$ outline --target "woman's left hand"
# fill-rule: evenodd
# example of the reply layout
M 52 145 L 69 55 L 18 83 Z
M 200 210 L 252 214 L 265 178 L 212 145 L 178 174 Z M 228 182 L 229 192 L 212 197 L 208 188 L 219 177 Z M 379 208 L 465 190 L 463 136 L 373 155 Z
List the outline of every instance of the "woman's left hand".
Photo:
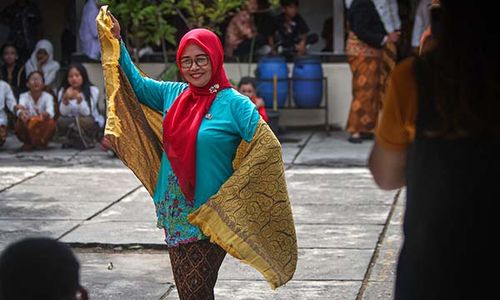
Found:
M 119 22 L 109 11 L 108 13 L 111 18 L 113 22 L 113 27 L 111 28 L 111 32 L 115 38 L 120 39 L 120 35 L 121 29 Z

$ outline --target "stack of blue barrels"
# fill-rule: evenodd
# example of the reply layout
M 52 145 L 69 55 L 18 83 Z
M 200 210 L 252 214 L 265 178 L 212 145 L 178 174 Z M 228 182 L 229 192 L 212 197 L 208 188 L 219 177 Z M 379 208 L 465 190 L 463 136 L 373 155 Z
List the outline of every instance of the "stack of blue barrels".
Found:
M 296 106 L 302 108 L 315 108 L 320 106 L 323 92 L 323 72 L 320 59 L 315 57 L 309 57 L 300 57 L 296 58 L 293 71 L 293 96 Z
M 263 57 L 259 62 L 256 70 L 257 86 L 257 91 L 259 96 L 262 97 L 265 103 L 266 107 L 271 108 L 273 107 L 273 78 L 276 74 L 278 80 L 277 87 L 277 107 L 283 107 L 286 103 L 288 92 L 288 70 L 285 59 L 284 57 L 276 56 L 271 56 L 267 57 Z

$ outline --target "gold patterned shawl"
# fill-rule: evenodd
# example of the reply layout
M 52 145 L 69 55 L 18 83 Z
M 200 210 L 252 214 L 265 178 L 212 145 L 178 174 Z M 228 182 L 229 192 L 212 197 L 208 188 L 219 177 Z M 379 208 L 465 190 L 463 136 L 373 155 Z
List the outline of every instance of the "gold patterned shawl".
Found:
M 238 148 L 233 164 L 234 173 L 208 201 L 188 217 L 191 223 L 200 227 L 203 233 L 233 256 L 248 264 L 261 272 L 274 290 L 291 279 L 296 269 L 297 257 L 297 244 L 294 224 L 286 184 L 280 144 L 266 123 L 261 118 L 251 143 L 242 141 Z M 121 70 L 118 62 L 120 51 L 119 41 L 111 35 L 112 20 L 107 13 L 107 6 L 103 6 L 97 18 L 97 22 L 102 51 L 102 62 L 108 103 L 107 120 L 105 134 L 110 140 L 117 155 L 131 169 L 152 196 L 156 184 L 162 151 L 161 144 L 161 132 L 162 118 L 161 114 L 138 102 L 126 77 Z

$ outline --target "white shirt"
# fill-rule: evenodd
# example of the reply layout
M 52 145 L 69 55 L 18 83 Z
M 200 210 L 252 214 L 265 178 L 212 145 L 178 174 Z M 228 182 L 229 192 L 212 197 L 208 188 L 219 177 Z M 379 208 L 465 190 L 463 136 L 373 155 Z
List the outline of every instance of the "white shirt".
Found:
M 54 104 L 52 95 L 48 93 L 43 91 L 40 97 L 36 103 L 33 99 L 29 91 L 20 95 L 19 104 L 24 106 L 27 110 L 30 116 L 34 116 L 38 115 L 43 112 L 47 112 L 53 119 L 55 114 L 54 111 Z M 20 111 L 16 112 L 19 116 Z
M 412 41 L 411 43 L 413 47 L 418 47 L 420 44 L 420 39 L 422 35 L 425 30 L 430 24 L 430 8 L 432 1 L 430 0 L 421 0 L 417 8 L 415 18 L 413 30 L 412 35 Z
M 63 116 L 68 116 L 72 117 L 81 116 L 87 116 L 92 115 L 92 116 L 101 129 L 104 127 L 104 120 L 103 116 L 99 114 L 98 108 L 99 90 L 96 86 L 91 86 L 90 88 L 91 102 L 90 100 L 91 106 L 89 109 L 88 103 L 85 98 L 85 95 L 80 91 L 80 96 L 82 97 L 82 101 L 78 104 L 76 99 L 70 99 L 67 105 L 62 102 L 63 94 L 63 90 L 61 89 L 58 94 L 59 108 L 60 114 Z
M 401 30 L 401 21 L 399 15 L 399 10 L 398 5 L 396 0 L 372 0 L 383 24 L 385 29 L 387 33 L 389 33 Z
M 6 126 L 8 122 L 7 115 L 5 111 L 6 108 L 12 112 L 14 112 L 14 108 L 17 103 L 13 93 L 8 83 L 4 81 L 0 80 L 0 126 Z

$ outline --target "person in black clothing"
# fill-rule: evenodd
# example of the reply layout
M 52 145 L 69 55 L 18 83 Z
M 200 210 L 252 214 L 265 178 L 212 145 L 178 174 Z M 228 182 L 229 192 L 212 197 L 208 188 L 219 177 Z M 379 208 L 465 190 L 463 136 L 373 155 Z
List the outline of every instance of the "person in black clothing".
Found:
M 10 26 L 10 32 L 8 41 L 12 41 L 18 49 L 21 60 L 24 61 L 28 59 L 34 49 L 37 42 L 40 37 L 40 25 L 42 20 L 40 12 L 37 6 L 28 0 L 16 0 L 16 2 L 3 10 L 0 14 L 0 22 Z
M 26 81 L 26 76 L 24 68 L 24 64 L 20 60 L 16 46 L 11 42 L 6 42 L 2 47 L 0 51 L 1 57 L 4 64 L 0 68 L 0 79 L 6 81 L 10 86 L 13 92 L 16 99 L 19 99 L 19 95 L 27 90 Z
M 321 35 L 321 36 L 324 40 L 325 44 L 325 47 L 320 51 L 325 52 L 332 52 L 333 50 L 333 17 L 329 17 L 324 21 L 322 30 Z
M 286 56 L 293 56 L 294 54 L 303 55 L 306 53 L 306 44 L 307 34 L 310 30 L 307 24 L 298 12 L 299 2 L 298 0 L 280 0 L 280 4 L 283 10 L 283 12 L 278 16 L 276 21 L 277 27 L 275 46 L 278 47 L 278 52 Z
M 399 38 L 399 34 L 395 32 L 388 34 L 385 29 L 379 13 L 371 0 L 354 0 L 348 8 L 347 15 L 349 26 L 350 28 L 346 45 L 346 52 L 353 76 L 353 98 L 346 130 L 350 133 L 349 142 L 354 143 L 361 143 L 364 138 L 371 137 L 376 126 L 380 105 L 381 98 L 384 92 L 384 83 L 388 75 L 383 66 L 384 48 L 388 42 L 396 42 Z
M 431 22 L 431 32 L 438 42 L 420 57 L 406 59 L 397 66 L 392 73 L 375 143 L 370 156 L 369 165 L 376 183 L 383 189 L 395 189 L 406 185 L 406 209 L 404 219 L 404 241 L 398 261 L 395 295 L 395 300 L 488 299 L 497 292 L 496 273 L 497 249 L 491 244 L 497 233 L 497 211 L 494 206 L 498 200 L 498 171 L 500 167 L 500 132 L 498 124 L 498 114 L 500 110 L 500 56 L 500 37 L 498 33 L 496 11 L 481 3 L 462 0 L 441 0 L 440 13 L 432 13 L 432 18 L 439 16 L 439 30 Z
M 88 295 L 86 290 L 80 285 L 79 270 L 80 266 L 75 256 L 70 248 L 66 245 L 56 240 L 49 238 L 27 238 L 9 245 L 2 253 L 0 257 L 0 299 L 5 300 L 30 300 L 34 299 L 41 300 L 88 300 Z
M 257 10 L 254 12 L 252 14 L 253 21 L 256 29 L 257 35 L 264 43 L 272 47 L 274 43 L 274 35 L 277 29 L 275 17 L 271 11 L 269 0 L 257 0 Z

